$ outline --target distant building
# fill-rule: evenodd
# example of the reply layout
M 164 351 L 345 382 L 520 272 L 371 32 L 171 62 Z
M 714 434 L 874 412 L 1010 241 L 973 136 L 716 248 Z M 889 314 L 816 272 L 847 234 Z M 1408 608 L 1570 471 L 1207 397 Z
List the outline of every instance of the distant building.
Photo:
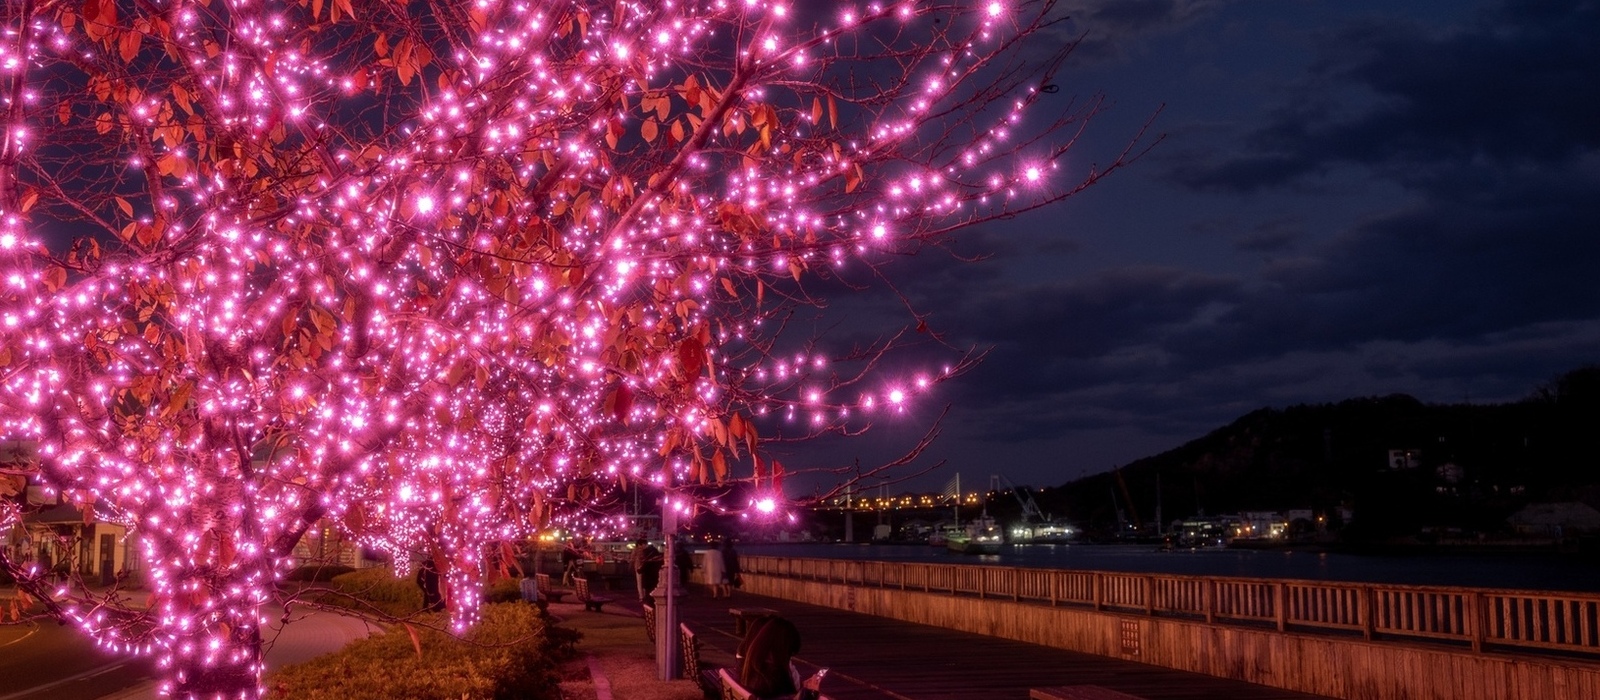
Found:
M 134 541 L 128 538 L 126 526 L 109 521 L 93 509 L 85 510 L 75 505 L 58 503 L 24 516 L 14 535 L 13 552 L 61 573 L 71 572 L 80 575 L 87 581 L 108 585 L 121 573 L 137 569 L 138 555 Z
M 1178 521 L 1174 524 L 1173 532 L 1180 546 L 1222 546 L 1240 534 L 1242 530 L 1242 521 L 1236 516 L 1199 516 Z
M 294 546 L 292 556 L 297 566 L 315 566 L 338 565 L 354 568 L 366 568 L 382 563 L 371 557 L 354 541 L 344 536 L 331 520 L 323 519 L 318 522 L 315 527 L 309 528 Z
M 1531 503 L 1506 519 L 1515 530 L 1521 534 L 1559 537 L 1565 535 L 1600 532 L 1600 511 L 1580 502 Z
M 1394 470 L 1415 469 L 1421 465 L 1422 453 L 1421 449 L 1389 449 L 1388 454 L 1388 468 Z
M 99 508 L 74 505 L 38 483 L 38 477 L 13 474 L 0 481 L 0 497 L 17 501 L 25 513 L 13 527 L 0 530 L 0 548 L 14 561 L 38 563 L 60 573 L 75 573 L 92 583 L 108 584 L 121 574 L 141 570 L 137 535 Z M 297 542 L 291 554 L 297 565 L 337 564 L 361 569 L 376 564 L 354 541 L 343 536 L 332 521 L 322 519 Z M 0 441 L 0 463 L 14 470 L 37 473 L 37 460 L 34 444 L 27 441 Z M 264 464 L 268 451 L 258 450 L 256 464 Z
M 0 485 L 0 498 L 12 499 L 25 510 L 20 522 L 0 532 L 0 546 L 13 561 L 38 564 L 56 572 L 80 574 L 86 581 L 108 584 L 121 573 L 138 570 L 138 552 L 124 525 L 113 521 L 97 508 L 65 503 L 58 494 L 48 491 L 27 474 L 10 474 Z M 30 441 L 0 440 L 0 463 L 11 469 L 24 472 L 37 472 L 36 446 Z
M 1288 527 L 1288 521 L 1281 513 L 1265 511 L 1250 511 L 1239 513 L 1242 525 L 1241 537 L 1257 539 L 1274 539 L 1284 537 Z

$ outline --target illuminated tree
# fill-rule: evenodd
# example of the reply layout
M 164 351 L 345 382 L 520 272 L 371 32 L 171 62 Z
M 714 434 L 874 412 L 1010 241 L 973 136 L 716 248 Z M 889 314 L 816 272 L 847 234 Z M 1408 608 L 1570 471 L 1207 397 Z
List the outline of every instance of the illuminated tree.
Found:
M 971 358 L 879 375 L 896 340 L 835 354 L 781 340 L 789 313 L 821 301 L 810 284 L 838 266 L 911 251 L 963 227 L 1064 199 L 1128 160 L 1062 175 L 1061 159 L 1098 103 L 1047 116 L 1029 115 L 1068 53 L 1051 2 L 840 4 L 823 16 L 780 2 L 576 0 L 447 0 L 355 4 L 350 0 L 10 0 L 4 7 L 0 68 L 6 138 L 0 156 L 0 436 L 37 444 L 35 477 L 73 503 L 130 526 L 151 577 L 153 610 L 142 615 L 82 586 L 46 587 L 37 569 L 0 559 L 34 597 L 108 646 L 161 657 L 168 692 L 180 697 L 259 696 L 261 616 L 295 544 L 316 522 L 331 521 L 365 544 L 397 553 L 425 550 L 448 572 L 453 625 L 469 625 L 492 547 L 555 523 L 584 524 L 622 489 L 741 481 L 779 498 L 784 468 L 764 455 L 766 441 L 854 431 L 959 371 Z M 7 501 L 0 526 L 20 516 Z

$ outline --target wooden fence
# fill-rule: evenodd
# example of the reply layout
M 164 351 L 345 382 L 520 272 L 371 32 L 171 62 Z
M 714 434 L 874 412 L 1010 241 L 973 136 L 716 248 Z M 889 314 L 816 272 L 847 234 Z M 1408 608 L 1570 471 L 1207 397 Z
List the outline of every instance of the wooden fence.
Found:
M 951 564 L 817 559 L 742 555 L 741 568 L 747 573 L 866 587 L 881 587 L 1055 605 L 1072 605 L 1158 616 L 1200 619 L 1213 624 L 1237 624 L 1297 631 L 1360 634 L 1368 639 L 1422 638 L 1468 645 L 1476 652 L 1489 647 L 1600 655 L 1600 594 L 1289 580 L 1209 577 Z

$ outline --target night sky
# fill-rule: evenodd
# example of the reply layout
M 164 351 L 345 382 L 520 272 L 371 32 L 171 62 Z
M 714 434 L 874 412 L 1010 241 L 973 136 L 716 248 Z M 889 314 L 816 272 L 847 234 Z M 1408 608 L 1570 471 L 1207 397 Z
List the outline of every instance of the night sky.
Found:
M 894 264 L 898 284 L 948 344 L 991 349 L 981 367 L 936 390 L 907 415 L 878 423 L 871 437 L 785 447 L 796 465 L 870 464 L 912 444 L 947 403 L 953 407 L 921 465 L 947 464 L 890 488 L 937 490 L 958 470 L 973 488 L 999 473 L 1020 484 L 1055 485 L 1181 445 L 1252 410 L 1399 392 L 1438 403 L 1516 401 L 1559 373 L 1600 359 L 1600 2 L 1232 2 L 1225 0 L 1087 0 L 1070 2 L 1074 31 L 1085 34 L 1052 100 L 1106 94 L 1113 104 L 1062 166 L 1067 170 L 1109 161 L 1164 103 L 1152 129 L 1166 137 L 1145 159 L 1066 202 L 1038 213 L 969 230 L 952 246 L 961 253 L 991 256 L 973 264 L 933 250 Z M 906 319 L 895 298 L 865 295 L 834 304 L 816 323 L 865 337 Z

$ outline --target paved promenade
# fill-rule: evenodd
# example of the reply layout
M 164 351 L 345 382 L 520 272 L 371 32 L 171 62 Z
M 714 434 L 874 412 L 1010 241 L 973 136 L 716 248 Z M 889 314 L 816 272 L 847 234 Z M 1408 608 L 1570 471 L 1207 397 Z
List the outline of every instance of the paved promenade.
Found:
M 687 598 L 680 614 L 707 647 L 716 647 L 713 656 L 729 658 L 737 644 L 729 605 L 773 608 L 794 622 L 802 634 L 802 649 L 796 660 L 806 673 L 819 666 L 830 668 L 822 692 L 836 700 L 940 700 L 962 698 L 1026 699 L 1032 687 L 1086 684 L 1102 686 L 1150 700 L 1198 700 L 1208 698 L 1235 700 L 1310 700 L 1322 697 L 1137 663 L 798 603 L 741 593 L 730 600 L 695 595 Z
M 793 620 L 804 638 L 797 662 L 808 675 L 820 666 L 831 669 L 822 689 L 833 700 L 919 700 L 972 699 L 1025 700 L 1032 687 L 1084 684 L 1103 686 L 1149 700 L 1313 700 L 1320 697 L 1180 671 L 742 593 L 731 599 L 713 600 L 698 592 L 682 600 L 681 615 L 705 646 L 704 661 L 710 665 L 729 664 L 738 641 L 729 606 L 768 607 Z M 700 695 L 689 681 L 656 681 L 652 646 L 647 642 L 638 608 L 625 591 L 612 591 L 618 600 L 597 614 L 574 603 L 552 604 L 551 610 L 560 625 L 582 631 L 578 657 L 563 668 L 562 696 L 574 700 L 692 700 Z M 369 629 L 359 620 L 317 613 L 295 622 L 267 657 L 274 668 L 330 651 L 366 634 Z M 0 683 L 0 695 L 39 700 L 77 697 L 110 700 L 143 700 L 154 696 L 147 669 L 131 667 L 121 691 L 108 693 L 89 680 L 109 680 L 106 673 L 88 673 L 74 680 L 85 687 L 48 686 L 27 690 Z

